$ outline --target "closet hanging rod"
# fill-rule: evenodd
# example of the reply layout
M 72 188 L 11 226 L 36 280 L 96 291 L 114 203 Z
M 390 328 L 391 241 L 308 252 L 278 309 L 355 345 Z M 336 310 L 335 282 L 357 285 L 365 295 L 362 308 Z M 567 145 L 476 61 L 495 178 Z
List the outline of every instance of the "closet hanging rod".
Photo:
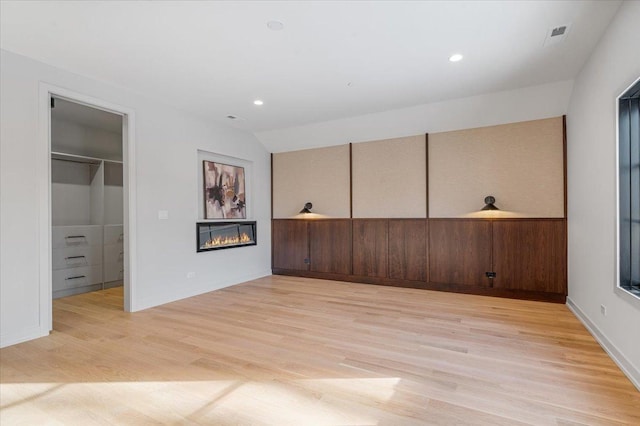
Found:
M 69 162 L 81 164 L 98 165 L 100 164 L 100 161 L 86 161 L 88 160 L 83 161 L 79 159 L 58 158 L 52 156 L 52 160 Z

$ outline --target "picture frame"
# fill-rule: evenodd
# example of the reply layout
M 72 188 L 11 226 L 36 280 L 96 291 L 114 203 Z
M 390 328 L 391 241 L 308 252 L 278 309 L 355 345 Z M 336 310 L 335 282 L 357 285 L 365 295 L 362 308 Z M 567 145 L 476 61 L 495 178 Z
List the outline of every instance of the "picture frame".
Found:
M 204 219 L 247 219 L 245 168 L 240 166 L 207 160 L 203 160 L 202 165 L 203 175 Z

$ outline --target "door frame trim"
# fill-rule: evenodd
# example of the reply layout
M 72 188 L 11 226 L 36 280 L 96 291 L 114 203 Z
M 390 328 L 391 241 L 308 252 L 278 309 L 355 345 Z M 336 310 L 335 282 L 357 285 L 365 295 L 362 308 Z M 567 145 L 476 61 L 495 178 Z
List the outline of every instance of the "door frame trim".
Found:
M 132 108 L 112 103 L 105 100 L 40 81 L 39 86 L 39 124 L 37 157 L 39 214 L 38 227 L 39 237 L 39 323 L 43 336 L 52 331 L 52 271 L 51 234 L 52 230 L 51 207 L 51 117 L 50 100 L 53 96 L 117 114 L 123 116 L 123 206 L 126 213 L 123 217 L 125 255 L 124 294 L 124 310 L 128 312 L 136 311 L 135 294 L 137 279 L 136 197 L 135 112 Z

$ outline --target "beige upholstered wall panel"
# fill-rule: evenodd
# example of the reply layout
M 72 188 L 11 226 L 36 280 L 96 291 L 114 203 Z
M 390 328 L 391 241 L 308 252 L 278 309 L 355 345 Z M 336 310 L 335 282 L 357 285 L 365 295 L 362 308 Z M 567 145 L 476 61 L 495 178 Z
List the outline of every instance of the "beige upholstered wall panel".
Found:
M 273 154 L 273 210 L 274 218 L 286 218 L 296 216 L 307 200 L 313 203 L 313 212 L 329 217 L 342 218 L 350 218 L 350 178 L 349 145 L 331 147 Z
M 483 198 L 488 195 L 495 196 L 497 205 L 503 212 L 499 214 L 520 217 L 564 217 L 563 129 L 562 117 L 457 131 L 429 134 L 429 179 L 430 217 L 455 217 L 476 215 L 483 206 Z
M 372 142 L 352 144 L 353 218 L 426 218 L 426 148 L 424 135 L 420 135 Z

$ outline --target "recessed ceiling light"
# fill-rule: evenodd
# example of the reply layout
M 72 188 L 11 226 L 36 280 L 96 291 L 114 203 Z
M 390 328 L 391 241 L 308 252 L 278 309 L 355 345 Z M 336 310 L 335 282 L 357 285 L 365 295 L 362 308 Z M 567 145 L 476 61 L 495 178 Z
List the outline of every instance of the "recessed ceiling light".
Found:
M 283 29 L 284 28 L 284 24 L 283 23 L 278 21 L 273 20 L 267 22 L 267 26 L 270 30 L 275 31 L 279 31 Z
M 262 100 L 258 99 L 253 101 L 254 105 L 261 106 L 265 103 Z
M 449 57 L 449 61 L 452 62 L 457 62 L 462 60 L 463 59 L 463 55 L 459 54 L 453 54 L 453 55 Z

